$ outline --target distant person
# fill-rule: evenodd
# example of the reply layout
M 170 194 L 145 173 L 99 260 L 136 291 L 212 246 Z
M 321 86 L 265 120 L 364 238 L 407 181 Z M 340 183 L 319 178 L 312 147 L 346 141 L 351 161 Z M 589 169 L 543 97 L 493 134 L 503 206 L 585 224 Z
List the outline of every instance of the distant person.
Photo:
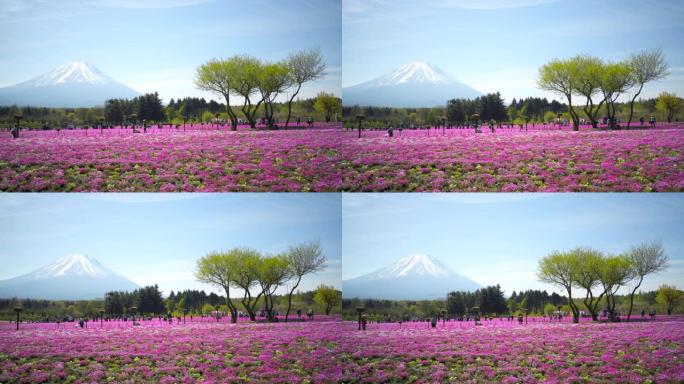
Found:
M 650 310 L 649 316 L 651 320 L 656 320 L 656 310 L 652 310 L 651 312 Z
M 389 137 L 393 137 L 393 127 L 390 125 L 387 130 Z
M 645 318 L 645 309 L 642 309 L 640 313 L 641 314 L 641 318 Z
M 640 127 L 643 127 L 644 125 L 645 120 L 644 116 L 641 116 L 639 120 L 640 124 Z
M 366 315 L 362 315 L 361 324 L 363 332 L 364 331 L 366 330 L 367 324 L 367 320 Z
M 430 320 L 430 323 L 432 328 L 436 328 L 437 321 L 436 317 L 433 316 Z
M 297 126 L 300 126 L 301 121 L 301 117 L 299 116 L 296 117 L 296 122 Z
M 301 309 L 297 309 L 296 313 L 297 313 L 298 318 L 301 318 L 302 312 L 302 310 Z
M 655 128 L 656 124 L 656 120 L 655 116 L 651 116 L 649 119 L 649 123 L 652 128 Z

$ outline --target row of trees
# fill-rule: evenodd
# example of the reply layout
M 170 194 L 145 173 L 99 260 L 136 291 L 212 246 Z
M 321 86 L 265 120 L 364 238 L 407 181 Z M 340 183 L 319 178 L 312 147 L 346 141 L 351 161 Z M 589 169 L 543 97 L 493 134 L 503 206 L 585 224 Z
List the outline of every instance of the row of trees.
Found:
M 646 276 L 666 269 L 668 260 L 661 242 L 638 244 L 621 255 L 608 255 L 598 250 L 590 248 L 576 248 L 569 251 L 554 252 L 540 259 L 537 274 L 540 281 L 560 286 L 567 292 L 568 304 L 573 314 L 574 322 L 579 322 L 579 307 L 573 299 L 573 287 L 584 291 L 584 297 L 582 301 L 594 320 L 598 320 L 599 304 L 605 296 L 605 302 L 611 319 L 615 319 L 616 295 L 619 289 L 632 281 L 633 285 L 630 294 L 630 303 L 627 315 L 629 320 L 633 309 L 634 296 Z
M 289 90 L 291 91 L 287 101 L 288 109 L 285 125 L 288 126 L 291 118 L 291 109 L 292 103 L 300 91 L 304 83 L 322 78 L 326 69 L 326 63 L 319 49 L 301 51 L 291 54 L 284 60 L 275 63 L 265 62 L 257 58 L 246 55 L 236 55 L 226 59 L 214 59 L 198 67 L 195 82 L 199 89 L 213 92 L 225 98 L 226 113 L 231 122 L 232 129 L 236 131 L 238 122 L 238 115 L 231 105 L 230 99 L 231 95 L 239 97 L 243 100 L 240 110 L 245 119 L 252 127 L 256 127 L 256 114 L 259 107 L 263 104 L 264 114 L 270 125 L 273 120 L 275 98 Z
M 519 293 L 513 292 L 508 300 L 508 305 L 509 313 L 514 313 L 523 309 L 530 313 L 545 314 L 549 306 L 554 309 L 566 302 L 566 298 L 554 292 L 550 294 L 545 290 L 526 290 Z
M 480 313 L 493 314 L 499 314 L 507 312 L 508 306 L 502 290 L 499 285 L 495 285 L 479 289 L 473 292 L 463 291 L 458 291 L 447 293 L 446 309 L 449 314 L 454 314 L 458 316 L 462 316 L 469 313 L 475 307 L 479 307 Z
M 213 292 L 207 295 L 205 291 L 193 290 L 186 290 L 175 293 L 173 290 L 166 299 L 165 304 L 167 310 L 172 313 L 178 311 L 182 313 L 186 312 L 199 314 L 203 312 L 202 308 L 208 305 L 213 308 L 214 308 L 224 302 L 223 298 Z
M 507 108 L 508 121 L 517 123 L 524 121 L 547 122 L 553 121 L 560 114 L 566 109 L 565 105 L 553 99 L 550 103 L 547 98 L 529 97 L 527 98 L 518 100 L 513 99 L 511 103 Z
M 157 93 L 152 93 L 137 97 L 133 99 L 111 99 L 106 101 L 103 112 L 99 115 L 94 113 L 83 121 L 93 125 L 100 123 L 98 116 L 102 116 L 107 124 L 121 125 L 132 124 L 144 120 L 158 123 L 165 122 L 169 124 L 179 125 L 189 122 L 212 122 L 217 116 L 224 120 L 229 120 L 229 115 L 223 112 L 226 108 L 224 104 L 211 100 L 207 102 L 204 98 L 190 97 L 176 100 L 171 99 L 168 105 L 164 107 Z M 271 118 L 282 117 L 295 110 L 296 115 L 315 116 L 319 119 L 329 122 L 341 113 L 341 99 L 329 93 L 321 92 L 314 98 L 301 100 L 290 103 L 274 103 L 270 105 Z M 252 110 L 255 117 L 266 112 L 263 105 Z
M 468 121 L 472 120 L 474 115 L 478 115 L 477 119 L 485 121 L 493 120 L 498 121 L 503 121 L 507 120 L 507 113 L 504 101 L 499 92 L 478 97 L 474 99 L 452 99 L 447 102 L 446 115 L 446 120 L 451 123 L 459 124 L 460 125 Z
M 165 111 L 160 98 L 157 92 L 136 97 L 130 100 L 126 99 L 110 99 L 105 102 L 104 113 L 104 119 L 110 124 L 133 124 L 142 120 L 159 122 L 164 120 L 165 116 Z
M 162 314 L 166 313 L 166 309 L 164 300 L 162 294 L 157 285 L 152 286 L 148 286 L 129 292 L 120 291 L 106 292 L 104 300 L 104 309 L 105 313 L 111 316 L 122 316 L 133 313 L 146 314 Z
M 668 75 L 668 67 L 661 49 L 650 51 L 643 51 L 633 55 L 629 59 L 618 62 L 607 62 L 599 58 L 589 55 L 579 55 L 566 59 L 555 59 L 542 66 L 539 71 L 538 84 L 541 89 L 562 94 L 567 100 L 567 108 L 573 122 L 574 129 L 578 131 L 580 118 L 573 105 L 573 95 L 586 99 L 582 110 L 595 128 L 598 124 L 598 113 L 602 105 L 606 105 L 607 114 L 611 122 L 615 125 L 616 102 L 619 97 L 631 90 L 635 90 L 630 98 L 629 107 L 628 127 L 632 121 L 635 101 L 642 91 L 646 83 L 664 78 Z
M 230 313 L 232 322 L 237 322 L 239 304 L 244 309 L 252 320 L 256 320 L 256 307 L 261 298 L 264 304 L 269 320 L 273 320 L 274 295 L 277 289 L 290 282 L 292 286 L 288 292 L 288 303 L 286 313 L 286 322 L 290 314 L 292 295 L 299 285 L 303 277 L 312 273 L 323 270 L 326 258 L 320 243 L 314 242 L 297 244 L 291 247 L 284 253 L 272 256 L 263 254 L 257 250 L 246 248 L 235 248 L 226 252 L 213 252 L 198 260 L 195 274 L 198 281 L 215 285 L 225 290 L 225 303 Z M 242 291 L 242 297 L 237 304 L 231 296 L 231 288 Z

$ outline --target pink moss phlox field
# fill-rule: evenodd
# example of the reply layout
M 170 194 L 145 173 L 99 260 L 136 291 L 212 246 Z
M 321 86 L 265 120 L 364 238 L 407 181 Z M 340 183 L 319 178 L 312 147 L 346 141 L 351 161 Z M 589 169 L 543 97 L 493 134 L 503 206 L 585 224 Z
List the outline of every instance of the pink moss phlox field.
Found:
M 19 139 L 13 140 L 9 136 L 0 138 L 0 191 L 153 191 L 157 192 L 194 191 L 334 191 L 340 190 L 342 177 L 337 168 L 340 161 L 339 147 L 340 129 L 316 128 L 311 130 L 242 131 L 232 132 L 225 130 L 198 129 L 183 131 L 165 129 L 133 134 L 130 129 L 104 130 L 102 135 L 96 130 L 91 130 L 86 137 L 84 130 L 55 132 L 22 132 Z
M 62 323 L 58 329 L 56 324 L 22 324 L 21 331 L 16 331 L 5 322 L 0 330 L 0 383 L 64 382 L 69 383 L 147 383 L 151 382 L 170 383 L 231 383 L 235 382 L 280 383 L 325 382 L 339 374 L 336 352 L 339 347 L 341 324 L 338 317 L 322 321 L 269 324 L 256 324 L 247 322 L 228 324 L 224 318 L 219 324 L 211 319 L 196 319 L 192 322 L 171 325 L 159 321 L 145 322 L 140 326 L 134 326 L 130 322 L 105 322 L 103 327 L 96 321 L 89 322 L 87 329 L 74 327 L 74 323 Z
M 472 322 L 447 322 L 445 327 L 440 320 L 436 329 L 431 329 L 427 323 L 384 324 L 369 324 L 367 332 L 356 331 L 356 323 L 345 322 L 345 328 L 349 335 L 338 351 L 343 374 L 338 379 L 348 382 L 379 383 L 433 383 L 437 382 L 474 383 L 678 383 L 684 382 L 684 316 L 674 317 L 653 322 L 611 323 L 593 324 L 587 321 L 576 325 L 529 318 L 527 324 L 497 320 L 487 321 L 481 326 L 474 326 Z
M 583 128 L 577 133 L 566 128 L 538 127 L 522 132 L 517 128 L 477 134 L 471 129 L 451 129 L 442 134 L 442 129 L 395 131 L 395 137 L 389 138 L 385 131 L 364 131 L 361 139 L 355 133 L 319 124 L 308 130 L 253 131 L 242 125 L 236 133 L 206 125 L 189 127 L 185 130 L 173 128 L 150 128 L 147 133 L 132 133 L 131 129 L 118 128 L 103 130 L 23 131 L 19 139 L 13 140 L 6 131 L 0 138 L 0 190 L 7 191 L 417 191 L 684 191 L 684 123 L 661 124 L 660 128 L 613 131 Z
M 671 123 L 655 129 L 611 130 L 592 130 L 586 127 L 577 132 L 567 129 L 539 128 L 521 132 L 518 128 L 497 130 L 494 134 L 486 129 L 478 134 L 472 129 L 447 129 L 443 135 L 442 129 L 394 131 L 394 137 L 390 138 L 385 131 L 364 131 L 360 140 L 355 132 L 345 132 L 342 151 L 343 162 L 339 169 L 344 177 L 341 189 L 348 191 L 549 191 L 684 191 L 684 123 Z

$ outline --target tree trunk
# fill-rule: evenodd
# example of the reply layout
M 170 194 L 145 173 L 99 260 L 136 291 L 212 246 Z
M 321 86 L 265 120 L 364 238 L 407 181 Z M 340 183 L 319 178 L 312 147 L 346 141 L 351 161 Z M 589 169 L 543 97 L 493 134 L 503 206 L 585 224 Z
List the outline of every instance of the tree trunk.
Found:
M 229 103 L 229 94 L 224 94 L 224 97 L 226 101 L 226 113 L 228 114 L 229 118 L 231 121 L 231 131 L 236 131 L 237 129 L 237 119 Z M 185 126 L 184 124 L 184 128 L 185 130 Z
M 229 288 L 225 287 L 224 288 L 224 289 L 226 293 L 226 304 L 230 312 L 231 316 L 231 323 L 237 323 L 237 311 L 232 302 L 229 295 Z
M 302 83 L 298 83 L 297 91 L 294 93 L 288 102 L 288 112 L 285 125 L 286 129 L 288 126 L 289 122 L 291 118 L 291 112 L 292 102 L 299 92 L 301 88 Z
M 577 115 L 572 106 L 572 98 L 571 94 L 566 94 L 566 96 L 568 100 L 568 111 L 573 121 L 573 131 L 578 131 L 579 129 L 579 120 Z
M 633 310 L 633 306 L 634 296 L 636 291 L 640 286 L 643 280 L 643 276 L 641 276 L 639 282 L 636 286 L 632 291 L 630 295 L 630 304 L 627 316 L 627 321 L 629 321 Z
M 298 278 L 297 282 L 291 290 L 288 295 L 288 304 L 285 319 L 286 323 L 288 321 L 290 310 L 291 312 L 291 306 L 292 296 L 294 291 L 298 286 L 301 280 L 301 276 L 298 276 Z
M 638 97 L 642 90 L 644 84 L 642 83 L 640 83 L 639 91 L 635 94 L 630 103 L 630 113 L 629 115 L 627 127 L 629 128 L 633 117 L 633 113 L 634 103 L 637 97 Z
M 568 293 L 568 304 L 570 307 L 573 314 L 573 323 L 579 323 L 579 311 L 572 299 L 571 293 L 571 289 L 572 288 L 568 287 L 566 289 Z

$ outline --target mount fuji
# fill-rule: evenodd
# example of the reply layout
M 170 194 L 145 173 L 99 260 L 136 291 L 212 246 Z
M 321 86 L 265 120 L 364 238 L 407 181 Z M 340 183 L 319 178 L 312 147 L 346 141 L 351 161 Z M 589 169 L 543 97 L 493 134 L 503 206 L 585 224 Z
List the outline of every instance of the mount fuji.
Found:
M 107 99 L 116 98 L 133 98 L 140 95 L 140 93 L 125 85 L 109 77 L 92 65 L 84 62 L 72 62 L 56 68 L 47 73 L 27 81 L 8 87 L 0 88 L 0 105 L 9 105 L 72 108 L 102 106 Z
M 482 95 L 482 93 L 467 85 L 458 81 L 442 70 L 434 65 L 426 62 L 416 61 L 400 67 L 389 73 L 372 80 L 353 86 L 343 88 L 343 105 L 348 106 L 358 105 L 363 106 L 394 107 L 412 107 L 416 108 L 425 107 L 444 106 L 448 100 L 455 98 L 474 98 Z
M 417 254 L 403 258 L 388 266 L 366 275 L 343 281 L 343 297 L 348 298 L 366 298 L 396 300 L 423 300 L 441 298 L 445 298 L 448 292 L 455 291 L 473 291 L 483 287 L 467 277 L 458 274 L 438 260 L 427 255 Z
M 83 300 L 103 298 L 106 292 L 113 291 L 127 291 L 139 288 L 137 284 L 117 274 L 103 266 L 99 261 L 86 255 L 72 254 L 63 257 L 48 265 L 38 269 L 33 272 L 13 278 L 0 281 L 0 297 L 5 298 L 13 297 L 54 300 Z

